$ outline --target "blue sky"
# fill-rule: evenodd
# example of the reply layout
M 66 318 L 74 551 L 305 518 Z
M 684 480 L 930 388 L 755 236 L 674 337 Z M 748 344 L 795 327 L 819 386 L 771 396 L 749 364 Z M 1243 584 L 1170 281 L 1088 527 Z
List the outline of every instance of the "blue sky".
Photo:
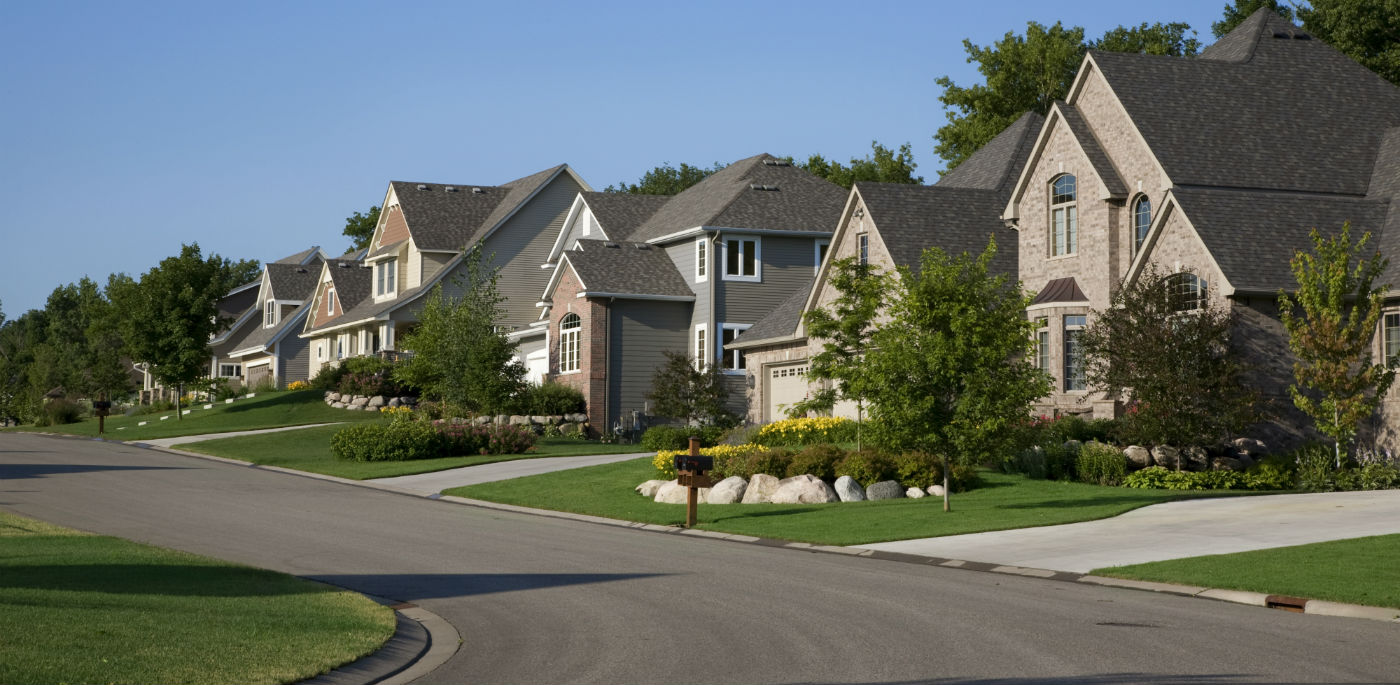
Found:
M 1188 21 L 1207 45 L 1226 0 L 1036 2 L 847 2 L 445 3 L 291 2 L 201 3 L 22 2 L 0 2 L 0 103 L 0 186 L 7 188 L 10 206 L 0 219 L 0 309 L 10 318 L 42 305 L 51 289 L 87 275 L 103 283 L 110 272 L 140 274 L 190 241 L 227 257 L 273 260 L 317 244 L 336 255 L 349 245 L 340 232 L 349 214 L 381 202 L 389 180 L 495 185 L 566 161 L 596 189 L 637 178 L 656 164 L 728 162 L 762 152 L 803 157 L 814 152 L 842 161 L 868 153 L 872 139 L 891 147 L 909 141 L 927 183 L 938 178 L 932 135 L 945 122 L 935 78 L 946 74 L 962 85 L 980 80 L 961 46 L 965 37 L 983 46 L 1034 21 L 1084 26 L 1091 38 L 1114 26 L 1160 21 Z

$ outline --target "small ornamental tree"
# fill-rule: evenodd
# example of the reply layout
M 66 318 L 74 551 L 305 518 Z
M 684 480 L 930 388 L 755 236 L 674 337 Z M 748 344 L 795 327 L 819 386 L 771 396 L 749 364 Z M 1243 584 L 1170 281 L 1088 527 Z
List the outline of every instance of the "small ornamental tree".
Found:
M 1294 369 L 1295 383 L 1289 387 L 1295 405 L 1313 419 L 1317 430 L 1333 439 L 1336 465 L 1340 469 L 1342 452 L 1354 441 L 1359 424 L 1373 414 L 1394 379 L 1395 371 L 1384 359 L 1381 364 L 1372 364 L 1372 344 L 1381 314 L 1383 296 L 1388 286 L 1375 284 L 1388 261 L 1377 252 L 1368 253 L 1369 231 L 1353 244 L 1349 224 L 1344 224 L 1339 234 L 1325 240 L 1315 229 L 1310 233 L 1314 244 L 1313 253 L 1296 252 L 1290 264 L 1299 287 L 1292 296 L 1279 291 L 1280 317 L 1289 335 L 1289 347 L 1296 358 Z
M 737 423 L 737 418 L 727 407 L 728 393 L 724 376 L 717 365 L 709 364 L 703 369 L 697 369 L 692 359 L 683 354 L 665 350 L 664 355 L 665 361 L 655 369 L 651 392 L 646 395 L 657 415 L 684 419 L 689 424 L 710 424 L 728 427 Z
M 1246 368 L 1231 342 L 1232 319 L 1226 307 L 1208 298 L 1208 284 L 1189 272 L 1167 274 L 1154 264 L 1149 264 L 1135 280 L 1118 287 L 1107 310 L 1093 312 L 1091 323 L 1081 338 L 1086 360 L 1085 375 L 1089 386 L 1127 401 L 1131 409 L 1125 420 L 1133 439 L 1150 444 L 1184 446 L 1210 444 L 1257 420 L 1256 394 L 1243 379 Z
M 950 257 L 936 247 L 924 250 L 918 273 L 902 267 L 897 297 L 891 308 L 892 320 L 874 331 L 863 364 L 874 432 L 880 443 L 902 451 L 925 451 L 942 457 L 944 480 L 944 511 L 949 511 L 950 472 L 954 463 L 973 464 L 1009 447 L 1014 435 L 1013 427 L 1027 416 L 1031 402 L 1051 391 L 1047 377 L 1031 363 L 1033 325 L 1023 312 L 1031 300 L 1015 280 L 988 272 L 996 247 L 994 239 L 980 256 L 962 255 Z
M 803 320 L 809 340 L 821 340 L 821 351 L 810 359 L 809 379 L 835 381 L 835 385 L 816 392 L 808 399 L 796 403 L 787 411 L 790 417 L 803 417 L 810 411 L 829 411 L 839 399 L 854 400 L 858 406 L 857 449 L 862 445 L 861 427 L 869 377 L 864 371 L 862 356 L 867 349 L 875 326 L 875 319 L 891 290 L 890 279 L 876 265 L 860 263 L 858 259 L 853 257 L 834 260 L 831 264 L 828 281 L 837 294 L 829 308 L 816 308 L 804 314 Z
M 504 298 L 497 288 L 498 270 L 488 267 L 480 247 L 472 247 L 463 258 L 464 271 L 454 283 L 463 290 L 459 298 L 444 293 L 441 284 L 435 286 L 424 302 L 417 327 L 402 337 L 401 346 L 414 353 L 393 372 L 396 378 L 448 403 L 472 412 L 493 412 L 504 409 L 524 386 L 525 368 L 515 357 L 516 346 L 498 324 L 505 317 Z

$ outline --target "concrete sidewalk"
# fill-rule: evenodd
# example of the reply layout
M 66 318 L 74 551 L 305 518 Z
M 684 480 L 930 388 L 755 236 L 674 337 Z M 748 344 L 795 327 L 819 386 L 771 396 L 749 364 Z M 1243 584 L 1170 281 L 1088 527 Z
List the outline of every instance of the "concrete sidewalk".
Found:
M 129 441 L 129 444 L 139 444 L 166 448 L 184 444 L 223 438 L 306 429 L 316 427 L 330 425 L 338 425 L 339 422 L 333 422 L 264 429 L 195 435 L 133 441 Z
M 413 475 L 368 480 L 364 482 L 387 486 L 420 495 L 433 495 L 450 488 L 509 479 L 564 470 L 617 462 L 651 456 L 654 452 L 638 453 L 548 457 L 515 460 Z
M 1149 506 L 1110 519 L 1062 525 L 864 545 L 860 548 L 1079 573 L 1105 567 L 1205 555 L 1230 553 L 1374 535 L 1400 533 L 1400 490 L 1277 495 L 1179 501 Z

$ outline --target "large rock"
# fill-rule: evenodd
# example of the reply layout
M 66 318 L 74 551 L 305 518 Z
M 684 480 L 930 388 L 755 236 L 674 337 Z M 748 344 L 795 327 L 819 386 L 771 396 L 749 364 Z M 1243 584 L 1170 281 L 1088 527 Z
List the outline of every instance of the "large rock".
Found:
M 1139 469 L 1152 466 L 1154 462 L 1151 451 L 1142 446 L 1132 445 L 1123 450 L 1124 455 L 1127 460 L 1130 467 L 1134 469 Z
M 654 501 L 658 503 L 677 504 L 686 504 L 688 487 L 679 485 L 677 481 L 673 480 L 665 483 L 660 486 L 654 497 Z M 709 488 L 699 488 L 696 501 L 701 502 L 706 501 L 709 492 Z
M 386 406 L 388 400 L 383 396 L 376 396 L 369 398 L 366 406 L 377 409 Z
M 418 398 L 411 396 L 405 396 L 401 398 L 403 404 L 407 405 L 411 407 L 415 407 L 418 402 Z
M 1234 457 L 1241 465 L 1241 470 L 1246 470 L 1257 463 L 1255 459 L 1250 455 L 1246 453 L 1239 453 Z
M 530 423 L 536 425 L 548 425 L 549 421 L 547 416 L 539 415 L 533 415 L 529 417 Z
M 349 404 L 356 407 L 363 407 L 368 405 L 370 398 L 366 396 L 359 395 L 355 395 L 352 399 Z
M 1243 437 L 1234 439 L 1230 445 L 1237 450 L 1251 455 L 1257 457 L 1268 454 L 1267 446 L 1262 442 L 1252 438 Z
M 865 501 L 864 489 L 851 476 L 842 476 L 836 479 L 834 486 L 835 491 L 842 502 Z
M 722 480 L 711 488 L 705 501 L 710 504 L 732 504 L 741 501 L 747 486 L 747 480 L 738 476 L 732 476 Z
M 524 425 L 528 426 L 531 422 L 529 416 L 515 415 L 511 415 L 508 419 L 509 425 Z
M 754 474 L 749 481 L 741 501 L 745 504 L 771 502 L 771 497 L 778 489 L 780 482 L 778 478 L 767 474 Z
M 1227 457 L 1214 457 L 1211 461 L 1211 469 L 1218 471 L 1242 471 L 1246 468 L 1242 462 L 1238 459 Z
M 558 425 L 563 423 L 563 417 L 559 415 L 551 415 L 546 417 L 547 424 L 552 425 Z
M 336 402 L 341 401 L 341 397 L 339 392 L 333 391 L 327 391 L 325 394 L 326 401 L 332 403 Z
M 905 489 L 896 481 L 890 480 L 875 483 L 867 487 L 865 494 L 867 500 L 881 500 L 903 498 L 905 495 Z
M 930 496 L 939 497 L 943 497 L 945 493 L 944 487 L 940 484 L 935 484 L 927 488 L 927 492 Z
M 509 424 L 510 416 L 506 415 L 496 415 L 493 420 L 494 424 L 500 425 L 504 425 Z
M 771 502 L 779 504 L 814 503 L 826 503 L 840 501 L 835 491 L 823 481 L 809 474 L 805 474 L 780 481 L 777 490 L 771 495 Z
M 1065 441 L 1062 446 L 1065 449 L 1073 454 L 1078 454 L 1082 448 L 1083 444 L 1082 441 L 1071 439 Z
M 654 498 L 661 486 L 668 481 L 652 479 L 644 482 L 638 485 L 635 489 L 638 493 L 644 497 L 650 498 Z
M 1176 470 L 1181 466 L 1180 459 L 1180 451 L 1173 447 L 1164 445 L 1159 445 L 1152 448 L 1151 453 L 1154 464 L 1172 470 Z
M 922 498 L 928 495 L 923 489 L 916 487 L 911 487 L 907 489 L 905 494 L 907 498 Z
M 494 417 L 487 415 L 480 415 L 482 416 L 477 416 L 472 419 L 472 423 L 475 425 L 485 425 L 491 423 Z
M 582 413 L 566 414 L 564 419 L 569 422 L 578 423 L 583 423 L 587 422 L 587 415 Z
M 334 408 L 341 409 L 347 408 L 345 403 L 338 401 L 335 402 L 330 405 Z
M 359 411 L 364 409 L 363 405 L 357 405 L 352 403 L 352 404 L 346 406 L 345 409 L 350 410 Z
M 581 433 L 583 426 L 579 423 L 563 423 L 559 425 L 559 431 L 561 435 L 573 435 Z
M 404 405 L 402 398 L 398 397 L 391 397 L 388 402 L 388 406 L 396 408 Z
M 1205 449 L 1198 446 L 1189 446 L 1182 449 L 1180 453 L 1183 462 L 1183 468 L 1193 471 L 1206 471 L 1210 466 L 1210 457 Z

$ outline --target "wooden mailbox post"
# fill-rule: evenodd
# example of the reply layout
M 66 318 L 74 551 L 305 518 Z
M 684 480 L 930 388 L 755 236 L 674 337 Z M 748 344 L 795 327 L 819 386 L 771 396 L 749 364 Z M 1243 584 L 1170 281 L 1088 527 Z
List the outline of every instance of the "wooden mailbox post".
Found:
M 689 455 L 677 455 L 674 460 L 678 484 L 687 487 L 687 503 L 686 528 L 693 528 L 696 524 L 698 505 L 698 488 L 714 486 L 713 480 L 706 474 L 713 469 L 713 458 L 699 455 L 700 438 L 692 436 L 689 440 Z
M 105 417 L 109 415 L 112 402 L 107 400 L 107 396 L 104 391 L 100 396 L 99 400 L 92 402 L 93 409 L 99 420 L 99 434 L 105 434 Z

